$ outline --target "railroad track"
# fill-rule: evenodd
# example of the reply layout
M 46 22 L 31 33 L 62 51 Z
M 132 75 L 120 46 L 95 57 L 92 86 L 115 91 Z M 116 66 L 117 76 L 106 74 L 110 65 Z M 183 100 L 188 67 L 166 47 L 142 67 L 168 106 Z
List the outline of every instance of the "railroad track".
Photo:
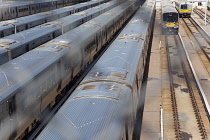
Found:
M 193 68 L 189 64 L 189 60 L 185 53 L 182 42 L 180 36 L 168 35 L 170 36 L 165 36 L 168 66 L 169 78 L 170 82 L 171 100 L 171 107 L 173 111 L 174 124 L 176 139 L 180 140 L 183 139 L 187 139 L 191 138 L 196 139 L 208 139 L 210 136 L 209 118 L 206 116 L 209 116 L 208 110 L 206 110 L 206 103 L 202 100 L 206 97 L 202 97 L 201 91 L 202 90 L 198 88 L 198 84 L 195 78 L 196 77 L 193 72 Z
M 185 19 L 183 18 L 182 20 L 185 24 L 186 26 L 185 27 L 189 35 L 190 34 L 191 34 L 201 50 L 202 50 L 204 55 L 205 55 L 209 62 L 210 62 L 210 36 L 197 24 L 193 18 L 185 18 Z M 198 50 L 199 52 L 201 51 L 199 50 Z
M 205 11 L 202 9 L 197 9 L 195 10 L 202 14 L 205 14 Z M 208 20 L 210 17 L 210 13 L 209 15 L 208 11 L 207 9 L 207 14 Z
M 193 9 L 194 12 L 202 18 L 204 19 L 205 17 L 205 12 L 203 10 L 199 9 Z M 207 15 L 206 19 L 207 17 L 207 22 L 210 23 L 210 16 L 207 12 L 206 17 Z

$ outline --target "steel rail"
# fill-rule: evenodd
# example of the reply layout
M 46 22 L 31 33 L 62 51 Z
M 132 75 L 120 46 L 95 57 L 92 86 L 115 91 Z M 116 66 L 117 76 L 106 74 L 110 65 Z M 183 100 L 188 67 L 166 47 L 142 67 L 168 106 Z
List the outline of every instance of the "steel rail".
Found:
M 205 55 L 208 60 L 209 61 L 210 61 L 210 57 L 209 56 L 200 43 L 196 37 L 193 33 L 189 26 L 188 26 L 186 21 L 185 20 L 187 19 L 183 19 L 184 22 L 186 26 L 193 36 L 197 42 L 199 46 Z M 203 36 L 203 37 L 207 42 L 209 45 L 209 41 L 207 40 L 206 39 L 202 34 L 196 27 L 196 25 L 192 23 L 192 22 L 189 17 L 189 21 L 193 24 L 191 25 L 194 25 L 195 27 L 201 35 L 202 36 Z M 203 29 L 202 31 L 204 31 Z M 208 35 L 208 37 L 209 37 L 209 36 Z
M 189 80 L 190 78 L 187 71 L 186 67 L 184 63 L 184 59 L 182 55 L 180 55 L 180 58 L 182 67 L 184 74 L 185 80 L 190 94 L 191 100 L 194 110 L 194 111 L 196 115 L 196 119 L 198 123 L 198 127 L 200 128 L 200 132 L 204 139 L 208 139 L 207 136 L 204 125 L 203 126 L 202 120 L 199 109 L 198 105 L 196 101 L 196 100 L 191 84 L 190 80 Z M 183 53 L 183 52 L 178 44 L 179 44 L 177 39 L 175 35 L 174 37 L 175 41 L 177 45 L 176 45 L 178 49 L 179 52 L 182 53 Z M 179 36 L 180 42 L 182 46 L 183 44 L 183 42 L 181 42 L 181 36 Z M 190 66 L 190 70 L 193 75 L 191 68 L 193 68 L 189 65 Z M 198 87 L 196 88 L 200 91 Z M 186 52 L 185 55 L 186 57 Z M 186 58 L 188 59 L 187 56 Z M 187 61 L 188 63 L 188 60 Z M 194 75 L 193 76 L 194 78 Z
M 170 82 L 170 87 L 172 102 L 172 106 L 174 113 L 173 112 L 174 120 L 175 129 L 177 140 L 181 140 L 181 136 L 180 127 L 178 113 L 177 104 L 175 94 L 175 88 L 173 82 L 172 69 L 170 57 L 169 55 L 170 55 L 169 51 L 168 47 L 169 48 L 167 36 L 165 36 L 166 46 L 167 56 L 168 70 Z
M 204 92 L 201 85 L 199 80 L 198 79 L 197 75 L 194 69 L 188 53 L 186 49 L 185 45 L 182 39 L 180 34 L 178 34 L 179 37 L 183 47 L 185 53 L 187 58 L 188 63 L 193 74 L 193 76 L 196 82 L 197 87 L 198 85 L 199 92 L 203 101 L 205 109 L 207 113 L 208 118 L 210 121 L 210 107 Z

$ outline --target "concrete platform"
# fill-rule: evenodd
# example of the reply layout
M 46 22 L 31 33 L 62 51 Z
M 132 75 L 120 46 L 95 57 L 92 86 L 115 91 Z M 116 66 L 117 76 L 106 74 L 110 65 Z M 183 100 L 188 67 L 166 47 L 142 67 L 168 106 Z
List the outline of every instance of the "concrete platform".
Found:
M 161 51 L 158 44 L 160 43 L 161 34 L 160 25 L 159 27 L 160 19 L 160 15 L 159 17 L 160 12 L 158 9 L 156 12 L 156 16 L 154 32 L 152 48 L 151 53 L 149 70 L 149 74 L 147 84 L 146 92 L 144 109 L 143 116 L 142 126 L 140 139 L 143 140 L 159 140 L 160 138 L 160 117 L 161 99 L 161 66 L 160 62 L 161 62 L 160 53 Z

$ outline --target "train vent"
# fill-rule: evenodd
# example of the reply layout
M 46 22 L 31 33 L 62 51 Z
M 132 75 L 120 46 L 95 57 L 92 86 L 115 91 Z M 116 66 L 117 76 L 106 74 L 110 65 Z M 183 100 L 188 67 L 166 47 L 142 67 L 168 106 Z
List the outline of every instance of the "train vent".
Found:
M 68 48 L 65 46 L 53 44 L 44 44 L 46 45 L 42 45 L 37 48 L 43 48 L 40 50 L 44 51 L 57 52 L 59 52 L 65 48 Z M 31 51 L 35 51 L 37 50 L 33 50 Z
M 85 27 L 100 27 L 101 26 L 100 23 L 94 21 L 90 21 L 86 23 L 82 26 Z
M 118 91 L 119 89 L 119 87 L 114 85 L 107 85 L 106 90 L 114 91 Z
M 110 75 L 110 76 L 122 78 L 123 75 L 124 77 L 124 74 L 119 73 L 115 73 L 113 71 Z
M 110 75 L 112 77 L 117 77 L 117 78 L 125 80 L 127 76 L 128 72 L 127 70 L 125 74 L 112 72 Z
M 41 27 L 44 26 L 52 26 L 53 27 L 60 26 L 64 23 L 60 22 L 50 22 L 40 25 Z
M 96 7 L 92 7 L 95 9 L 99 9 L 103 8 L 98 6 Z
M 92 74 L 91 77 L 95 78 L 101 76 L 102 76 L 103 73 L 101 72 L 96 72 Z
M 8 21 L 3 21 L 1 25 L 2 26 L 14 25 L 15 24 L 20 22 L 16 20 L 10 20 Z
M 1 7 L 9 7 L 13 5 L 7 4 L 1 4 Z
M 69 46 L 71 43 L 71 41 L 63 40 L 54 40 L 46 44 L 53 45 L 59 45 L 65 47 L 69 47 L 67 48 L 71 47 Z
M 18 41 L 9 39 L 6 41 L 0 41 L 0 44 L 5 45 L 11 45 L 15 43 L 18 43 L 16 42 Z
M 78 15 L 85 16 L 89 13 L 81 12 L 80 13 L 76 13 L 73 15 Z
M 104 15 L 108 15 L 115 16 L 117 15 L 114 13 L 104 13 Z
M 84 3 L 82 3 L 80 4 L 89 5 L 89 3 L 87 2 Z
M 71 9 L 75 9 L 75 7 L 73 6 L 67 6 L 69 7 L 65 7 L 63 8 Z
M 86 90 L 95 89 L 97 88 L 97 85 L 86 85 L 88 86 L 84 86 L 82 89 L 82 90 Z
M 39 14 L 43 15 L 52 15 L 54 13 L 52 12 L 43 12 Z
M 127 35 L 129 34 L 124 34 L 117 38 L 118 41 L 127 42 L 140 42 L 138 41 L 143 40 L 141 37 L 141 35 L 133 34 Z
M 135 19 L 130 22 L 132 23 L 143 23 L 141 22 L 146 23 L 150 23 L 146 20 L 142 19 Z

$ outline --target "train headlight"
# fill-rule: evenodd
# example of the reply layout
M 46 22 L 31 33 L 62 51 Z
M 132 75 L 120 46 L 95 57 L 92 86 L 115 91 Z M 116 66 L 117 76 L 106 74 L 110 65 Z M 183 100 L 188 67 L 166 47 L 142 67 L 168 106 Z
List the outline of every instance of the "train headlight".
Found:
M 162 26 L 163 28 L 167 28 L 167 27 L 166 23 L 163 23 Z
M 174 28 L 178 28 L 179 27 L 179 23 L 175 23 L 174 26 Z

